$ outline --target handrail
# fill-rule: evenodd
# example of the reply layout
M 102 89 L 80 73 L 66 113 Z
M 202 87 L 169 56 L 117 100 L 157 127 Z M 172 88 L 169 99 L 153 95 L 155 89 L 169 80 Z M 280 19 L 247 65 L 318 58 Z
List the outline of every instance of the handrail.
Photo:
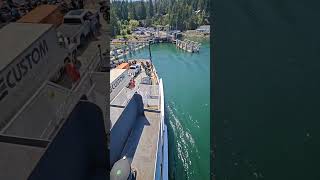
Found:
M 47 84 L 47 81 L 45 81 L 40 87 L 27 101 L 17 113 L 10 119 L 9 120 L 4 126 L 1 130 L 0 133 L 4 133 L 7 129 L 12 123 L 13 122 L 21 115 L 28 106 L 30 104 L 35 100 L 35 97 L 37 97 Z
M 54 128 L 55 126 L 59 126 L 63 120 L 70 110 L 70 106 L 76 102 L 75 99 L 77 96 L 80 100 L 81 94 L 81 90 L 80 88 L 84 86 L 88 79 L 89 81 L 89 86 L 93 86 L 95 86 L 94 85 L 91 78 L 92 76 L 92 72 L 94 67 L 101 61 L 99 57 L 98 58 L 99 53 L 98 49 L 95 54 L 88 59 L 89 63 L 83 72 L 84 76 L 75 84 L 73 86 L 69 92 L 66 98 L 58 108 L 56 112 L 56 118 L 52 119 L 48 124 L 46 128 L 41 135 L 41 137 L 45 136 L 51 137 L 54 132 L 55 132 Z M 90 87 L 89 91 L 90 89 L 91 91 L 92 87 Z M 53 132 L 47 132 L 51 130 Z M 46 134 L 49 133 L 51 134 Z

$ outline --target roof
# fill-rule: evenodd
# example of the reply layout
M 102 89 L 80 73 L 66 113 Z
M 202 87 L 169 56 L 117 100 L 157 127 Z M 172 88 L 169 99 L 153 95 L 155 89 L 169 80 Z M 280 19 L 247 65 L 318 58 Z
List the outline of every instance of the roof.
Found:
M 129 64 L 127 63 L 124 63 L 120 64 L 118 67 L 117 65 L 117 69 L 123 69 L 129 67 Z
M 24 16 L 19 20 L 17 22 L 34 23 L 39 23 L 44 19 L 54 12 L 58 9 L 58 6 L 54 5 L 40 5 L 30 12 Z
M 210 30 L 210 25 L 204 25 L 199 27 L 198 26 L 197 30 Z
M 0 38 L 2 43 L 0 43 L 0 52 L 1 56 L 0 63 L 0 71 L 1 71 L 7 66 L 16 58 L 28 48 L 36 41 L 54 25 L 48 24 L 38 24 L 16 23 L 11 23 L 0 29 Z
M 126 71 L 126 69 L 111 69 L 110 74 L 110 81 L 111 83 L 119 77 L 122 73 Z

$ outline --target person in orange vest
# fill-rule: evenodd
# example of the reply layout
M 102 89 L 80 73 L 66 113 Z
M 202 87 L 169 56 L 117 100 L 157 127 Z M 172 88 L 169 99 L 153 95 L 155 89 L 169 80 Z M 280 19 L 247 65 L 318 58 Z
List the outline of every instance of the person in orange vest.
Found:
M 132 87 L 132 79 L 130 79 L 129 86 L 130 90 Z
M 65 60 L 67 61 L 66 68 L 66 72 L 69 77 L 73 82 L 77 82 L 80 78 L 80 74 L 78 70 L 74 64 L 72 63 L 71 63 L 70 59 Z
M 133 89 L 135 86 L 135 81 L 136 80 L 132 79 L 132 83 Z
M 129 88 L 132 89 L 135 87 L 135 80 L 132 78 L 129 83 Z

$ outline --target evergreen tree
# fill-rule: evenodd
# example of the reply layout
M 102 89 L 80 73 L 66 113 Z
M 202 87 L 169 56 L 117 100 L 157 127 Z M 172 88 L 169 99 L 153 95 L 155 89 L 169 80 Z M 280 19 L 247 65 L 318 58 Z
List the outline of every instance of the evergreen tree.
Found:
M 111 3 L 111 24 L 112 32 L 113 36 L 121 33 L 126 35 L 130 30 L 131 25 L 128 25 L 129 20 L 138 20 L 141 22 L 143 21 L 147 26 L 156 25 L 161 25 L 163 26 L 168 25 L 174 29 L 183 30 L 194 29 L 201 25 L 208 23 L 209 12 L 209 0 L 152 0 L 144 1 L 146 0 L 134 1 L 130 0 L 130 2 L 127 0 L 113 0 Z
M 155 4 L 154 2 L 154 14 L 157 15 L 158 15 L 158 7 L 157 0 L 154 0 Z
M 119 26 L 118 25 L 118 19 L 116 11 L 116 8 L 112 7 L 111 6 L 110 15 L 110 23 L 112 28 L 111 29 L 111 36 L 113 37 L 118 34 L 119 34 L 120 30 Z
M 147 15 L 146 11 L 145 2 L 142 0 L 140 2 L 140 9 L 139 16 L 140 20 L 142 20 L 146 19 L 146 15 Z
M 149 17 L 153 17 L 154 15 L 154 11 L 153 4 L 152 0 L 149 0 Z
M 130 20 L 134 20 L 138 19 L 136 14 L 136 10 L 133 2 L 131 1 L 133 0 L 130 0 L 128 11 L 130 11 L 128 13 L 128 17 Z
M 125 1 L 123 0 L 121 3 L 121 19 L 127 20 L 128 18 L 128 1 L 127 0 Z

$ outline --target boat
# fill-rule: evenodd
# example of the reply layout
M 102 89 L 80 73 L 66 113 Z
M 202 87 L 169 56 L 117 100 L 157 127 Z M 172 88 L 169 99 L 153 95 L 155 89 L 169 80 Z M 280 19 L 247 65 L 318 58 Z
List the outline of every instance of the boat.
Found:
M 126 62 L 130 64 L 140 64 L 141 69 L 135 75 L 135 77 L 129 75 L 132 69 L 111 69 L 110 74 L 110 81 L 111 85 L 110 94 L 110 117 L 111 121 L 110 138 L 110 167 L 112 167 L 110 177 L 115 179 L 125 176 L 124 179 L 151 180 L 168 180 L 168 150 L 167 127 L 164 115 L 164 100 L 163 81 L 158 75 L 155 67 L 152 61 L 151 53 L 149 44 L 150 57 L 145 59 L 130 59 Z

